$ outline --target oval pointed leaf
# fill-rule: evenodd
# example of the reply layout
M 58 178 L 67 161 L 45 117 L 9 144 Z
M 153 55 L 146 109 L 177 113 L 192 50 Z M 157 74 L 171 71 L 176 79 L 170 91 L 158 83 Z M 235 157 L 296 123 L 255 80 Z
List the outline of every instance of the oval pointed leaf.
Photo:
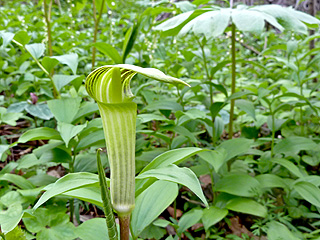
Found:
M 134 236 L 139 236 L 140 233 L 150 224 L 174 201 L 178 194 L 178 188 L 177 184 L 172 182 L 164 181 L 159 180 L 153 184 L 138 196 L 136 199 L 135 209 L 133 210 L 131 218 L 131 224 L 132 232 Z M 159 197 L 159 193 L 161 193 L 161 197 Z
M 174 163 L 177 164 L 188 158 L 193 156 L 201 152 L 206 151 L 208 150 L 199 148 L 192 147 L 188 147 L 190 148 L 184 148 L 171 150 L 164 153 L 158 156 L 141 171 L 140 174 L 149 170 L 168 166 L 169 165 Z
M 309 182 L 303 181 L 299 181 L 301 182 L 297 182 L 294 186 L 294 189 L 306 200 L 312 204 L 320 208 L 320 189 L 313 184 Z
M 45 49 L 45 45 L 41 43 L 36 43 L 32 44 L 26 44 L 25 47 L 32 56 L 36 59 L 40 58 L 44 53 Z
M 181 168 L 175 165 L 170 165 L 162 168 L 152 169 L 143 173 L 136 177 L 139 179 L 147 178 L 151 178 L 154 177 L 160 180 L 172 181 L 173 182 L 183 185 L 187 187 L 198 196 L 205 205 L 208 206 L 208 204 L 204 195 L 202 191 L 202 189 L 198 179 L 194 173 L 193 171 L 188 168 Z
M 241 175 L 236 174 L 232 174 L 232 175 L 225 176 L 216 183 L 216 191 L 224 192 L 238 196 L 249 197 L 253 197 L 259 195 L 260 191 L 260 183 L 254 178 L 248 175 L 241 174 Z
M 97 183 L 98 183 L 98 175 L 90 173 L 71 173 L 59 179 L 52 185 L 49 186 L 47 191 L 43 194 L 34 207 L 34 209 L 36 209 L 48 200 L 53 197 L 68 191 L 92 184 Z
M 226 206 L 227 209 L 238 212 L 249 214 L 261 217 L 266 217 L 267 215 L 267 211 L 266 207 L 263 206 L 257 202 L 251 199 L 241 198 L 236 198 L 229 201 Z
M 54 129 L 46 127 L 39 127 L 41 128 L 32 129 L 26 132 L 19 138 L 18 142 L 20 143 L 24 143 L 29 141 L 38 140 L 60 139 L 61 139 L 59 132 Z
M 211 208 L 207 208 L 203 210 L 203 212 L 202 221 L 205 229 L 207 230 L 212 226 L 219 222 L 228 215 L 228 211 L 227 209 L 223 209 L 213 206 L 209 207 Z
M 247 31 L 251 32 L 260 33 L 262 32 L 265 24 L 263 16 L 258 12 L 244 9 L 234 9 L 233 8 L 231 17 L 233 22 L 240 31 Z

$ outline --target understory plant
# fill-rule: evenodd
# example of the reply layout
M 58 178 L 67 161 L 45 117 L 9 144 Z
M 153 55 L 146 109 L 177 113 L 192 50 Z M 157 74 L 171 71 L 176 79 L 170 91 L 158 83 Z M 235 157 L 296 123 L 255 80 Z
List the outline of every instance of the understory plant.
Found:
M 126 64 L 113 65 L 109 65 L 103 66 L 95 70 L 87 77 L 86 84 L 86 88 L 89 95 L 97 102 L 102 120 L 111 171 L 110 184 L 111 199 L 113 208 L 117 213 L 120 221 L 120 237 L 125 240 L 129 238 L 130 214 L 134 208 L 135 196 L 135 141 L 137 109 L 137 105 L 132 101 L 134 97 L 130 89 L 130 80 L 138 73 L 150 78 L 173 84 L 180 84 L 189 85 L 179 79 L 168 76 L 156 69 L 148 68 L 143 68 Z
M 234 8 L 233 1 L 230 1 L 230 8 L 223 8 L 216 6 L 210 6 L 204 5 L 200 8 L 182 13 L 158 25 L 155 29 L 163 31 L 165 35 L 177 35 L 182 38 L 189 32 L 193 33 L 201 49 L 203 64 L 206 74 L 206 79 L 209 86 L 210 96 L 210 107 L 212 122 L 215 123 L 215 116 L 213 112 L 220 111 L 225 105 L 220 103 L 220 110 L 215 103 L 213 97 L 213 87 L 217 87 L 213 83 L 214 75 L 217 71 L 226 65 L 231 62 L 231 92 L 230 103 L 229 128 L 229 139 L 233 138 L 233 126 L 235 102 L 237 97 L 232 94 L 236 94 L 236 76 L 237 72 L 236 65 L 236 30 L 260 34 L 262 33 L 265 27 L 266 23 L 274 27 L 280 31 L 287 30 L 307 35 L 308 34 L 307 27 L 318 27 L 320 21 L 316 18 L 304 13 L 291 8 L 287 8 L 277 5 L 248 6 L 240 4 Z M 205 49 L 205 45 L 209 39 L 216 38 L 224 33 L 227 28 L 231 33 L 231 61 L 226 61 L 218 64 L 213 68 L 209 69 Z M 245 104 L 250 106 L 250 103 Z

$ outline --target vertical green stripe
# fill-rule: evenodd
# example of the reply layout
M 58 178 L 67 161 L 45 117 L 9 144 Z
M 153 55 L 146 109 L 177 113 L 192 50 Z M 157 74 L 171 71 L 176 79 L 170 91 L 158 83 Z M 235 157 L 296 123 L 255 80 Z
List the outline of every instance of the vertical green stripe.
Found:
M 111 170 L 111 188 L 110 188 L 112 203 L 115 210 L 120 214 L 128 214 L 133 210 L 134 204 L 134 194 L 135 186 L 134 188 L 135 174 L 135 133 L 136 111 L 137 107 L 135 103 L 129 102 L 131 103 L 108 104 L 98 103 L 100 109 L 106 141 L 107 149 Z

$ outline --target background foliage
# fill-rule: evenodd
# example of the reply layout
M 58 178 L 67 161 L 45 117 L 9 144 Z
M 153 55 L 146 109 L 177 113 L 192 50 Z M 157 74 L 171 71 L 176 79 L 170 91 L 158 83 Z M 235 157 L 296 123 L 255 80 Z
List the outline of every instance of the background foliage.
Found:
M 279 22 L 286 30 L 282 32 L 268 24 L 262 26 L 263 31 L 251 31 L 255 24 L 238 25 L 235 32 L 236 70 L 235 74 L 237 83 L 234 94 L 231 90 L 231 36 L 232 28 L 229 24 L 221 34 L 205 33 L 207 25 L 196 24 L 191 34 L 179 35 L 179 24 L 172 17 L 191 11 L 202 11 L 221 2 L 200 0 L 175 2 L 163 1 L 85 1 L 20 1 L 0 1 L 0 136 L 0 214 L 1 236 L 5 239 L 108 239 L 103 216 L 96 162 L 96 149 L 106 146 L 97 106 L 84 89 L 84 78 L 95 68 L 102 65 L 124 63 L 157 68 L 169 75 L 185 80 L 191 87 L 167 85 L 138 76 L 132 84 L 132 89 L 138 108 L 136 154 L 136 208 L 132 214 L 131 231 L 133 239 L 320 239 L 320 211 L 319 84 L 319 35 L 317 27 L 309 37 L 306 26 L 317 25 L 304 16 L 297 22 L 289 18 Z M 233 122 L 234 135 L 228 137 L 231 101 L 235 103 Z M 102 162 L 109 177 L 107 154 L 103 153 Z M 169 31 L 159 32 L 162 21 Z M 240 2 L 234 8 L 244 9 Z M 228 0 L 223 5 L 228 6 Z

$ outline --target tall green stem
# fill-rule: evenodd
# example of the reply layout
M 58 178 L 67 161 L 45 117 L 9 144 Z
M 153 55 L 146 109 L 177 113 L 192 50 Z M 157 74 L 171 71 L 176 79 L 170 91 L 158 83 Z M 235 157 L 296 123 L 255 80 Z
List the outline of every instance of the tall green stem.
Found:
M 69 200 L 69 210 L 70 214 L 69 218 L 70 216 L 70 221 L 73 222 L 74 216 L 74 200 L 73 198 Z M 69 172 L 72 173 L 74 172 L 74 167 L 75 155 L 73 151 L 72 155 L 73 154 L 72 160 L 69 163 Z
M 203 60 L 203 64 L 205 69 L 206 77 L 209 83 L 210 102 L 210 106 L 212 106 L 213 102 L 213 88 L 211 84 L 212 78 L 212 77 L 209 72 L 208 68 L 208 64 L 204 48 L 204 46 L 199 40 L 195 35 L 195 37 L 201 49 L 202 53 Z M 215 131 L 215 127 L 214 122 L 215 122 L 215 118 L 212 114 L 211 116 L 212 124 L 212 142 L 214 146 L 216 142 L 216 139 L 215 135 L 216 135 Z
M 123 240 L 129 240 L 130 224 L 130 215 L 121 215 L 119 216 L 120 228 L 120 239 Z
M 271 158 L 272 158 L 274 154 L 273 151 L 274 147 L 275 135 L 275 117 L 273 112 L 271 112 L 272 122 L 272 135 L 271 150 Z M 270 108 L 271 110 L 271 105 Z
M 106 179 L 104 169 L 101 162 L 100 153 L 100 149 L 98 149 L 97 154 L 97 167 L 99 176 L 99 180 L 101 193 L 101 198 L 103 203 L 103 207 L 106 219 L 106 222 L 108 230 L 108 235 L 110 240 L 118 240 L 118 234 L 116 226 L 115 218 L 114 216 L 110 198 L 110 194 L 108 188 Z
M 232 70 L 231 72 L 232 76 L 231 91 L 231 95 L 235 93 L 236 81 L 236 53 L 235 44 L 236 40 L 235 37 L 236 33 L 236 29 L 234 24 L 232 24 L 232 32 L 231 41 L 232 39 L 231 50 Z M 230 109 L 229 130 L 229 139 L 232 139 L 233 135 L 233 121 L 234 115 L 235 99 L 233 99 L 231 100 Z
M 104 9 L 105 1 L 106 0 L 102 0 L 101 4 L 101 8 L 99 10 L 99 14 L 97 18 L 96 9 L 96 4 L 95 0 L 93 0 L 93 9 L 94 27 L 94 34 L 93 43 L 96 43 L 97 39 L 98 29 L 99 23 L 101 19 L 103 10 Z M 92 69 L 94 69 L 95 63 L 96 53 L 96 49 L 93 45 L 92 52 Z
M 44 12 L 45 19 L 47 27 L 48 43 L 48 47 L 49 55 L 51 56 L 53 55 L 52 44 L 51 27 L 51 16 L 52 0 L 50 0 L 49 8 L 48 10 L 47 1 L 45 0 L 43 0 Z
M 13 42 L 19 46 L 25 49 L 25 51 L 29 52 L 29 53 L 33 59 L 44 73 L 45 73 L 50 80 L 53 87 L 53 95 L 55 99 L 60 98 L 60 94 L 56 87 L 56 86 L 51 75 L 42 65 L 38 60 L 38 59 L 33 56 L 28 50 L 25 46 L 13 39 L 12 42 Z

